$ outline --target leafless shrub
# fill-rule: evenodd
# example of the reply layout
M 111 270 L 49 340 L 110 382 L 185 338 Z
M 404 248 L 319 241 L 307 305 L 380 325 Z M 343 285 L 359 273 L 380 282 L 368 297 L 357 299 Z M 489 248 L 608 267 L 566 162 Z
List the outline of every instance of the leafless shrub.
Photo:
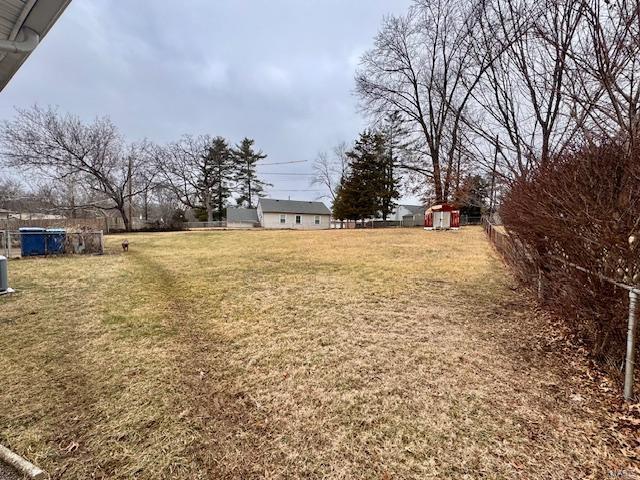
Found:
M 628 142 L 607 140 L 598 144 L 592 143 L 561 156 L 552 158 L 548 164 L 538 167 L 529 179 L 520 179 L 515 182 L 503 202 L 501 213 L 512 242 L 521 249 L 509 259 L 523 280 L 533 282 L 535 272 L 539 272 L 544 289 L 545 302 L 567 320 L 589 345 L 593 354 L 600 359 L 617 363 L 622 360 L 626 325 L 626 292 L 599 278 L 598 274 L 626 284 L 640 284 L 639 242 L 637 238 L 640 227 L 640 164 L 638 154 L 628 154 Z M 592 274 L 581 272 L 575 265 L 588 269 Z

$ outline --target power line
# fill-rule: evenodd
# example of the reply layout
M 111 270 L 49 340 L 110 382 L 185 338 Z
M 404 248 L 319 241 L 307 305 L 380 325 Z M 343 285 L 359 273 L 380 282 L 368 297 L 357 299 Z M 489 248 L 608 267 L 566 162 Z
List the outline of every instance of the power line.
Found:
M 310 173 L 296 173 L 276 172 L 260 172 L 261 174 L 266 175 L 272 175 L 293 176 L 314 176 L 314 174 Z
M 300 160 L 298 161 L 290 161 L 282 162 L 266 163 L 262 163 L 258 165 L 260 166 L 281 165 L 292 164 L 302 163 L 306 163 L 308 161 L 306 160 Z
M 274 192 L 324 192 L 324 190 L 301 189 L 293 189 L 289 190 L 277 189 L 269 189 L 269 191 Z

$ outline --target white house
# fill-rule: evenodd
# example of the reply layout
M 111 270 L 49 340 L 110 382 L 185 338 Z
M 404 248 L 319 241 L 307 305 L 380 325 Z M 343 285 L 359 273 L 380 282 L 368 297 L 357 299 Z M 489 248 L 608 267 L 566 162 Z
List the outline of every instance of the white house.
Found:
M 397 205 L 394 210 L 387 218 L 387 222 L 397 222 L 398 224 L 406 226 L 423 225 L 425 212 L 425 207 L 420 205 L 413 205 L 403 204 L 401 205 Z M 378 214 L 374 221 L 379 222 L 383 221 L 381 214 Z
M 269 229 L 330 229 L 330 222 L 331 212 L 322 202 L 312 201 L 304 201 L 282 200 L 261 198 L 258 203 L 257 210 L 257 214 L 261 227 Z
M 416 216 L 423 220 L 425 212 L 425 207 L 421 205 L 398 205 L 394 212 L 394 220 L 398 221 L 402 221 L 405 217 L 410 216 Z
M 257 209 L 251 208 L 227 207 L 226 212 L 226 224 L 228 228 L 252 228 L 260 225 L 257 213 Z

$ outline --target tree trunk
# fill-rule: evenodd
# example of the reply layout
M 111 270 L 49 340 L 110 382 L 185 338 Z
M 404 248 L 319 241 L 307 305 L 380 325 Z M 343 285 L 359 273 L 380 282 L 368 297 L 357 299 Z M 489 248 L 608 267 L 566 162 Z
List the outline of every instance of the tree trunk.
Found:
M 212 195 L 210 191 L 205 191 L 203 200 L 205 205 L 205 207 L 207 214 L 207 221 L 212 223 L 213 219 Z
M 443 194 L 442 184 L 441 179 L 441 169 L 439 159 L 433 157 L 433 177 L 435 192 L 435 204 L 443 203 L 445 200 Z
M 130 232 L 131 232 L 131 228 L 130 219 L 128 218 L 126 208 L 124 202 L 121 206 L 120 204 L 117 209 L 121 216 L 125 229 L 125 231 Z
M 222 221 L 224 217 L 224 212 L 223 203 L 224 201 L 222 193 L 222 185 L 221 183 L 218 198 L 218 220 Z
M 490 197 L 489 216 L 490 220 L 493 214 L 494 206 L 495 189 L 496 173 L 499 149 L 499 136 L 496 136 L 495 143 L 495 152 L 494 159 L 491 176 Z
M 143 197 L 144 203 L 144 217 L 145 221 L 148 221 L 148 217 L 149 203 L 148 199 L 149 195 L 147 190 L 145 190 L 143 194 L 145 196 Z

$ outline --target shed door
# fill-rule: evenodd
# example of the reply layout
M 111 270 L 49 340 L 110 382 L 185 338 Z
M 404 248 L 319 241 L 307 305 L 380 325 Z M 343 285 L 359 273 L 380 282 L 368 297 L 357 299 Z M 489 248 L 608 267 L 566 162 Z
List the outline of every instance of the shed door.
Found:
M 449 212 L 442 212 L 441 215 L 441 228 L 445 229 L 449 229 L 450 227 L 451 221 L 450 223 L 451 217 L 451 213 Z
M 433 227 L 436 229 L 441 229 L 443 224 L 443 212 L 439 211 L 435 211 L 437 212 L 433 212 Z
M 433 215 L 431 212 L 427 212 L 425 215 L 425 219 L 424 224 L 425 227 L 433 227 L 434 225 L 433 221 L 434 221 Z
M 450 214 L 452 215 L 451 226 L 454 228 L 459 228 L 460 226 L 460 212 L 458 211 L 454 211 Z

